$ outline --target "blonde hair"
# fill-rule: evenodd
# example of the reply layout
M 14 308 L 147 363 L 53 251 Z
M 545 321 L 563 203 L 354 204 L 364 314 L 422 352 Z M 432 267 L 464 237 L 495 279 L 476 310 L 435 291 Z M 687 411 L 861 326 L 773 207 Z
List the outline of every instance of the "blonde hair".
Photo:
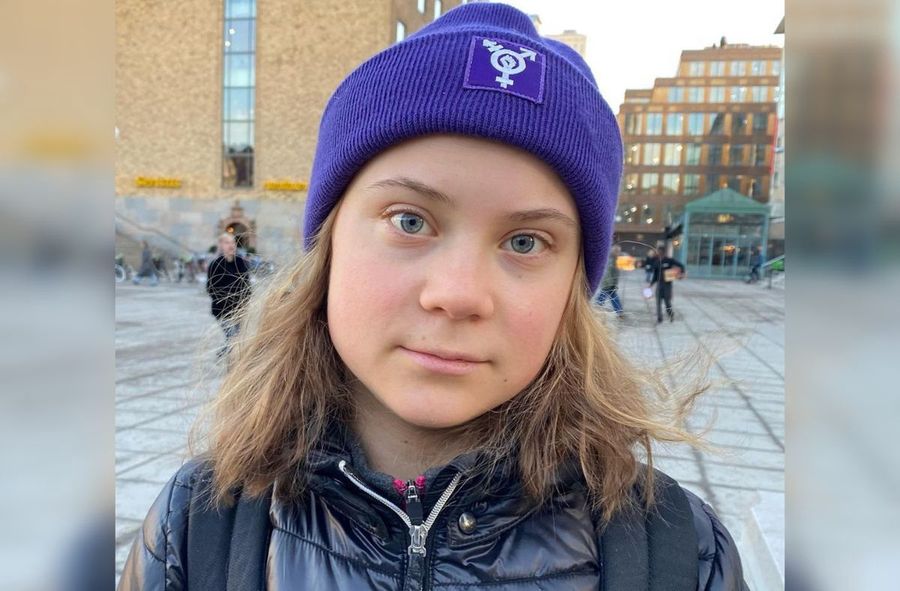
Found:
M 518 471 L 528 496 L 538 502 L 552 495 L 555 477 L 563 464 L 574 460 L 580 465 L 593 506 L 607 519 L 633 500 L 631 491 L 640 478 L 646 507 L 653 504 L 653 441 L 699 443 L 682 425 L 702 387 L 691 388 L 682 396 L 673 396 L 657 373 L 638 370 L 619 352 L 601 316 L 592 305 L 581 261 L 555 341 L 537 378 L 516 397 L 456 430 L 475 449 L 483 450 L 488 472 L 509 457 L 517 457 Z M 353 411 L 349 374 L 331 342 L 325 317 L 335 208 L 324 223 L 311 249 L 272 283 L 244 313 L 244 332 L 213 407 L 208 443 L 214 471 L 213 500 L 227 503 L 233 490 L 240 486 L 249 495 L 259 495 L 277 481 L 277 496 L 296 499 L 305 489 L 307 460 L 335 422 L 349 426 Z M 639 458 L 649 465 L 642 470 Z

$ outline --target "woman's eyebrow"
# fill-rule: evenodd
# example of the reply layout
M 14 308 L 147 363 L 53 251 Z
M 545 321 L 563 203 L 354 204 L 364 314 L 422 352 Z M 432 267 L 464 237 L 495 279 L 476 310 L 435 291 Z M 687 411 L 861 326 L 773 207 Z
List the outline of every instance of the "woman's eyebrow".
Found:
M 528 222 L 548 219 L 559 221 L 574 228 L 578 228 L 578 224 L 569 216 L 554 208 L 541 208 L 539 209 L 515 212 L 509 215 L 508 219 L 515 222 Z
M 439 201 L 448 205 L 452 205 L 452 199 L 440 191 L 420 181 L 406 177 L 397 177 L 393 178 L 381 180 L 369 185 L 369 189 L 396 187 L 406 188 L 426 197 Z
M 395 177 L 378 181 L 369 185 L 369 189 L 402 187 L 411 190 L 425 197 L 430 198 L 449 205 L 453 205 L 453 200 L 441 191 L 422 182 L 408 177 Z M 540 208 L 536 209 L 514 212 L 506 216 L 508 220 L 519 223 L 543 220 L 555 220 L 574 228 L 578 227 L 577 222 L 567 215 L 555 208 Z

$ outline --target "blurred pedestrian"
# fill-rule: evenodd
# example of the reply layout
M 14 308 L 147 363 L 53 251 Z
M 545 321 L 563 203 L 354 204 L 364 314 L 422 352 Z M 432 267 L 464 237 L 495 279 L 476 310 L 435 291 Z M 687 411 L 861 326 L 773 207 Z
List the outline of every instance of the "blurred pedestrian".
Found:
M 643 261 L 643 266 L 645 273 L 645 282 L 649 284 L 651 281 L 653 274 L 653 263 L 657 252 L 653 249 L 649 249 Z
M 609 299 L 614 311 L 619 317 L 623 317 L 623 310 L 619 296 L 617 291 L 620 271 L 617 265 L 617 259 L 621 252 L 621 248 L 617 245 L 613 245 L 610 250 L 609 258 L 607 263 L 606 270 L 601 283 L 601 288 L 595 299 L 595 304 L 600 307 Z
M 652 275 L 648 287 L 656 286 L 656 310 L 658 323 L 663 323 L 662 310 L 662 304 L 665 303 L 666 313 L 670 322 L 674 322 L 674 315 L 672 303 L 673 295 L 673 285 L 675 280 L 684 277 L 686 273 L 684 265 L 675 259 L 665 255 L 665 246 L 661 243 L 655 251 L 655 256 L 651 262 Z
M 143 279 L 148 278 L 151 286 L 157 285 L 159 280 L 155 264 L 154 264 L 152 252 L 147 241 L 142 241 L 142 248 L 141 265 L 139 271 L 133 278 L 133 283 L 137 285 L 143 282 Z
M 243 257 L 237 256 L 235 239 L 231 234 L 223 233 L 218 240 L 218 256 L 211 261 L 208 267 L 206 288 L 211 300 L 211 312 L 220 324 L 226 339 L 225 345 L 219 352 L 220 357 L 228 353 L 240 329 L 240 324 L 236 314 L 250 294 L 250 286 L 249 265 Z
M 759 247 L 754 247 L 749 260 L 750 270 L 749 276 L 746 282 L 749 283 L 754 283 L 758 281 L 760 277 L 760 270 L 762 263 L 762 256 Z

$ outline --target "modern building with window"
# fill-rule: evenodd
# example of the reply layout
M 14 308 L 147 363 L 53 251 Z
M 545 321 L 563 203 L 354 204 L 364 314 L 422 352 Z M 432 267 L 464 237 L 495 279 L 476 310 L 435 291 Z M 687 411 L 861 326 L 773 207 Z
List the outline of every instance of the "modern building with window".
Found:
M 206 251 L 220 232 L 233 232 L 241 244 L 276 260 L 300 247 L 303 209 L 321 115 L 327 100 L 341 80 L 361 62 L 461 3 L 457 0 L 377 0 L 338 2 L 327 0 L 185 0 L 179 3 L 117 1 L 116 163 L 115 168 L 117 250 L 146 238 L 155 249 L 175 254 Z
M 618 115 L 623 137 L 625 153 L 624 173 L 616 216 L 616 240 L 653 244 L 663 237 L 665 225 L 681 222 L 686 203 L 726 187 L 761 204 L 769 201 L 776 123 L 776 97 L 782 61 L 782 48 L 727 44 L 723 38 L 722 43 L 706 49 L 682 51 L 676 77 L 656 79 L 653 89 L 628 89 Z M 626 252 L 644 255 L 646 248 L 627 242 L 622 245 Z

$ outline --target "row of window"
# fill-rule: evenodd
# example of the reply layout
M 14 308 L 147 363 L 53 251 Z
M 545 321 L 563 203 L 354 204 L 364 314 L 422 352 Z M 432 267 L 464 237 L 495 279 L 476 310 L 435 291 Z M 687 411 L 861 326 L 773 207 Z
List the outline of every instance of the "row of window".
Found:
M 222 185 L 227 188 L 253 186 L 254 180 L 255 63 L 256 31 L 256 0 L 225 0 L 225 14 L 223 36 L 223 88 L 222 133 L 223 156 Z
M 768 166 L 769 148 L 768 144 L 733 144 L 729 145 L 707 144 L 645 143 L 647 144 L 626 144 L 625 149 L 625 164 L 633 166 L 643 165 L 648 166 L 699 166 L 703 165 Z M 726 162 L 723 158 L 724 154 L 729 158 Z
M 731 135 L 767 134 L 771 117 L 770 113 L 750 113 L 737 112 L 733 113 L 626 113 L 624 119 L 624 135 L 657 135 L 680 136 L 687 134 L 691 136 L 724 135 L 730 130 Z
M 395 42 L 400 42 L 406 38 L 406 25 L 399 19 L 396 24 Z M 442 0 L 433 0 L 433 19 L 438 19 L 442 14 Z M 417 8 L 420 14 L 425 14 L 426 10 L 426 0 L 417 0 Z
M 727 75 L 734 76 L 744 76 L 748 75 L 755 76 L 779 76 L 781 69 L 781 60 L 732 60 L 734 61 L 695 61 L 687 62 L 687 75 L 692 77 L 709 76 L 723 76 Z
M 758 103 L 773 102 L 777 87 L 767 86 L 712 86 L 708 87 L 702 86 L 681 87 L 677 86 L 667 88 L 667 101 L 671 103 L 725 103 L 727 98 L 729 103 L 744 103 L 749 102 Z
M 695 196 L 709 193 L 726 187 L 754 198 L 760 198 L 766 193 L 764 184 L 767 180 L 767 176 L 756 177 L 741 175 L 728 176 L 717 173 L 712 173 L 704 175 L 691 173 L 687 174 L 671 173 L 628 173 L 623 179 L 621 193 L 625 195 L 652 194 Z

